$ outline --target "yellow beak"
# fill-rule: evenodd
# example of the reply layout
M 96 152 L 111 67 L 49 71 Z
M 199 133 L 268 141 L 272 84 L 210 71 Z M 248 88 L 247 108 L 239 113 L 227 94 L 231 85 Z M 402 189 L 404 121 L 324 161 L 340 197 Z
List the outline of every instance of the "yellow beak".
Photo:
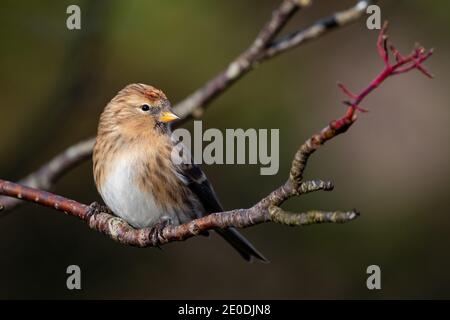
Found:
M 173 121 L 177 119 L 181 119 L 178 116 L 171 112 L 167 112 L 162 112 L 161 116 L 159 117 L 159 121 L 166 123 Z

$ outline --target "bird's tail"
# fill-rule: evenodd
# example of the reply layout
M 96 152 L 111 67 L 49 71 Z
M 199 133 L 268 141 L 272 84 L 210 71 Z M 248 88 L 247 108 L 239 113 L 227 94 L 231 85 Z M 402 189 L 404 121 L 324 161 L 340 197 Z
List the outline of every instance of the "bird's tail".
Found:
M 255 258 L 263 262 L 268 263 L 269 261 L 242 235 L 234 228 L 231 227 L 226 229 L 216 229 L 216 232 L 220 235 L 234 248 L 235 248 L 244 259 L 250 262 Z

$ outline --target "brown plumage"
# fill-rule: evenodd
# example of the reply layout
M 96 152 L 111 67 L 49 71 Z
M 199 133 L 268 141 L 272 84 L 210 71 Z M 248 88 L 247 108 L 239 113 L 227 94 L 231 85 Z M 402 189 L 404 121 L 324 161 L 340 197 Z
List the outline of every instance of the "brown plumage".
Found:
M 198 166 L 188 163 L 177 165 L 173 163 L 172 149 L 174 145 L 168 123 L 177 118 L 173 113 L 168 99 L 162 91 L 144 84 L 131 84 L 122 89 L 108 104 L 101 115 L 93 155 L 93 169 L 96 186 L 104 201 L 113 212 L 137 228 L 150 227 L 160 223 L 169 223 L 178 224 L 186 222 L 209 213 L 223 211 L 208 180 Z M 244 238 L 235 230 L 231 228 L 226 230 L 216 230 L 248 260 L 254 257 L 265 261 L 264 257 Z

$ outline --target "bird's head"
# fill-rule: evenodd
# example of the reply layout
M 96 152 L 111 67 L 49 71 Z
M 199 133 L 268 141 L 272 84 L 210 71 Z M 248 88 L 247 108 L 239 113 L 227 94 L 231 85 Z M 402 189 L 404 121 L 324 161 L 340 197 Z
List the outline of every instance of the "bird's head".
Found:
M 162 91 L 146 84 L 130 84 L 121 90 L 108 104 L 102 114 L 99 127 L 99 131 L 104 133 L 114 131 L 129 135 L 137 135 L 141 133 L 151 132 L 164 133 L 168 131 L 168 124 L 173 121 L 180 118 L 173 113 L 169 100 Z

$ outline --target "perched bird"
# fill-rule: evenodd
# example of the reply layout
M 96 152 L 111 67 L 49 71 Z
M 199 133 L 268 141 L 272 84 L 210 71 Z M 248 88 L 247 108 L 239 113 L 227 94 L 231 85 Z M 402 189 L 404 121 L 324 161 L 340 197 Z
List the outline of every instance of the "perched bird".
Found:
M 170 103 L 162 91 L 146 84 L 130 84 L 120 91 L 107 105 L 101 115 L 93 155 L 93 170 L 96 187 L 105 203 L 113 212 L 136 228 L 153 227 L 162 224 L 181 224 L 214 212 L 223 211 L 211 185 L 202 171 L 196 164 L 173 160 L 172 152 L 175 142 L 172 137 L 169 123 L 178 118 L 172 111 Z M 267 261 L 235 228 L 215 230 L 226 240 L 247 260 L 257 259 Z

